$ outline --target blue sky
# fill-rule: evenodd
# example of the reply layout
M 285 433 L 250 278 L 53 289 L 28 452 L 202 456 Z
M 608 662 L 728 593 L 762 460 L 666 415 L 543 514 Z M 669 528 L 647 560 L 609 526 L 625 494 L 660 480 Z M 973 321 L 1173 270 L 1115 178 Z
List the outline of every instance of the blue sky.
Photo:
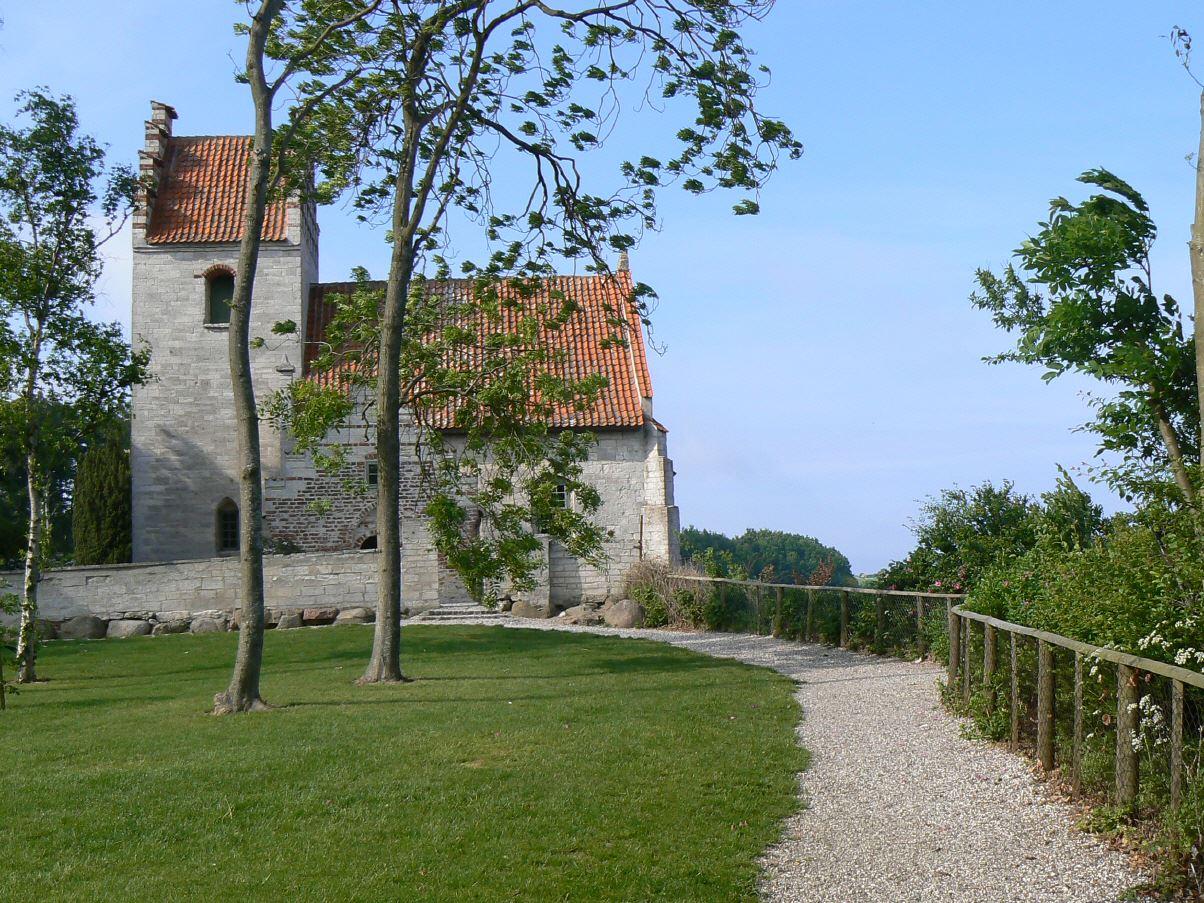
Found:
M 843 550 L 857 571 L 875 570 L 910 549 L 909 521 L 923 498 L 946 487 L 1007 478 L 1034 494 L 1053 486 L 1057 463 L 1073 468 L 1091 459 L 1093 442 L 1072 429 L 1086 418 L 1081 382 L 1042 383 L 1033 369 L 985 366 L 980 360 L 1007 342 L 967 301 L 976 267 L 998 267 L 1044 215 L 1049 197 L 1076 191 L 1075 176 L 1093 165 L 1111 168 L 1146 194 L 1162 231 L 1155 262 L 1156 288 L 1190 302 L 1186 240 L 1192 216 L 1193 171 L 1184 158 L 1196 149 L 1199 91 L 1177 65 L 1166 36 L 1173 25 L 1204 29 L 1196 4 L 1161 2 L 1025 2 L 969 4 L 781 0 L 777 10 L 748 36 L 775 77 L 763 98 L 766 108 L 786 118 L 806 145 L 806 155 L 774 177 L 757 218 L 730 216 L 731 198 L 663 196 L 663 228 L 632 255 L 634 273 L 661 293 L 653 327 L 666 352 L 652 361 L 657 417 L 669 427 L 683 523 L 736 533 L 751 525 L 808 533 Z M 37 83 L 76 96 L 85 128 L 110 145 L 112 157 L 133 163 L 151 97 L 177 106 L 180 134 L 249 131 L 249 98 L 231 77 L 243 47 L 229 27 L 242 8 L 225 0 L 188 3 L 64 1 L 56 4 L 6 4 L 0 36 L 0 81 L 4 96 Z M 382 272 L 387 253 L 379 234 L 356 225 L 338 208 L 322 210 L 322 278 L 339 279 L 358 263 Z M 126 239 L 111 249 L 97 315 L 128 322 L 129 251 Z M 618 151 L 663 153 L 672 135 L 649 116 L 615 137 Z

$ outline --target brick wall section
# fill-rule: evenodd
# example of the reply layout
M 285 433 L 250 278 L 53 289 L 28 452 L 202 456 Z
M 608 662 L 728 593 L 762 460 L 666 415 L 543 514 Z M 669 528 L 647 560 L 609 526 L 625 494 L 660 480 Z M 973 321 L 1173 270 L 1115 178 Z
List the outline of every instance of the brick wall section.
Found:
M 213 609 L 232 610 L 240 604 L 237 557 L 157 563 L 69 568 L 47 571 L 39 588 L 39 616 L 56 621 L 83 614 L 92 614 L 105 619 L 132 617 L 144 618 L 171 612 L 176 617 Z M 266 606 L 274 608 L 331 607 L 376 607 L 376 552 L 347 552 L 265 556 L 265 584 Z M 0 591 L 20 592 L 21 572 L 0 572 Z

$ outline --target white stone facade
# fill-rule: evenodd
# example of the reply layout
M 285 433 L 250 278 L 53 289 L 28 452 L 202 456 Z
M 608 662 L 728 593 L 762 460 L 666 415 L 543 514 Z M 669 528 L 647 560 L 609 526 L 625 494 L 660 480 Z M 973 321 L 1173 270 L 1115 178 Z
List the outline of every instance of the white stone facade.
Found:
M 225 326 L 206 324 L 206 276 L 219 267 L 235 268 L 237 243 L 148 243 L 149 205 L 134 220 L 133 340 L 150 345 L 152 380 L 134 390 L 132 440 L 134 561 L 145 562 L 208 558 L 219 554 L 218 508 L 226 500 L 237 501 L 236 448 Z M 645 397 L 642 427 L 601 430 L 584 472 L 604 498 L 597 522 L 614 535 L 607 545 L 608 563 L 602 570 L 586 566 L 550 542 L 547 546 L 547 585 L 540 594 L 559 607 L 619 592 L 628 569 L 642 558 L 677 560 L 678 516 L 673 497 L 673 468 L 667 454 L 665 431 L 651 418 L 651 399 Z M 366 481 L 366 465 L 375 455 L 372 430 L 354 426 L 336 437 L 347 449 L 346 472 L 334 476 L 317 471 L 308 456 L 291 452 L 289 440 L 265 425 L 261 431 L 265 493 L 265 528 L 270 541 L 308 554 L 358 549 L 375 534 L 374 491 L 348 492 L 347 481 Z M 258 399 L 302 377 L 304 335 L 271 337 L 272 324 L 292 319 L 304 330 L 311 287 L 318 279 L 317 223 L 311 206 L 288 204 L 286 240 L 263 243 L 254 290 L 252 335 L 271 338 L 266 347 L 250 352 Z M 402 460 L 403 596 L 411 610 L 465 598 L 460 582 L 441 565 L 427 537 L 420 509 L 417 462 Z M 162 152 L 164 132 L 169 139 L 173 111 L 156 104 L 150 123 L 144 162 Z M 172 172 L 144 164 L 144 170 L 169 180 Z M 320 499 L 327 503 L 319 514 L 310 503 Z

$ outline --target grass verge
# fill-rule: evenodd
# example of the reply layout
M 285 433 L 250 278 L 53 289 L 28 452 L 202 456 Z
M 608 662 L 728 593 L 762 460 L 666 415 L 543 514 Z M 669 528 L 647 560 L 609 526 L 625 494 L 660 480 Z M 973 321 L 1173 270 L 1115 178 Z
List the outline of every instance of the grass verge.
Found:
M 370 629 L 347 627 L 267 633 L 264 697 L 282 707 L 270 713 L 216 719 L 204 713 L 227 680 L 236 640 L 233 634 L 46 644 L 38 665 L 51 682 L 23 689 L 0 719 L 6 766 L 0 776 L 4 867 L 0 869 L 0 899 L 209 900 L 221 899 L 560 900 L 753 900 L 758 858 L 796 806 L 796 774 L 806 762 L 794 739 L 798 712 L 790 681 L 769 671 L 654 643 L 588 635 L 482 627 L 407 627 L 404 633 L 406 671 L 419 681 L 401 686 L 353 686 L 370 648 Z

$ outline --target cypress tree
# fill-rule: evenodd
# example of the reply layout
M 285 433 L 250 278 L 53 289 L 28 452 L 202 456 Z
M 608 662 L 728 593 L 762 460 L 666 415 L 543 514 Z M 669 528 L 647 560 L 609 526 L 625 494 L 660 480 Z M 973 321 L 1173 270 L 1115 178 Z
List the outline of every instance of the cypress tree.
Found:
M 121 442 L 109 441 L 90 448 L 80 460 L 76 476 L 72 519 L 75 563 L 80 565 L 125 563 L 131 560 L 132 547 L 131 532 L 131 476 L 128 451 Z

